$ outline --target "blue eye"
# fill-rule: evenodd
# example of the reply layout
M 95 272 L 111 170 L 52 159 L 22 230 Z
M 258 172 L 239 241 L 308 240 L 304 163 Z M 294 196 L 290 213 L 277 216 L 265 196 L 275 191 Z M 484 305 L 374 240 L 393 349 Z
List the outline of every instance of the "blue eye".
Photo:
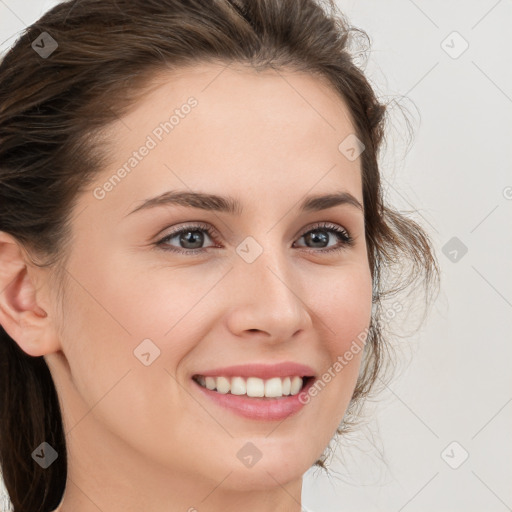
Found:
M 209 226 L 197 224 L 195 225 L 190 225 L 182 228 L 167 235 L 156 243 L 156 245 L 164 250 L 183 254 L 194 255 L 205 251 L 205 249 L 196 247 L 195 246 L 204 244 L 204 232 L 211 238 L 214 238 L 214 233 Z M 178 242 L 184 244 L 190 244 L 195 247 L 183 248 L 177 248 L 173 246 L 169 246 L 168 242 L 178 237 Z
M 195 224 L 186 226 L 167 235 L 154 244 L 163 250 L 181 254 L 192 255 L 203 253 L 208 249 L 201 246 L 204 244 L 204 232 L 212 239 L 217 235 L 207 224 Z M 300 238 L 305 238 L 308 242 L 318 244 L 329 243 L 329 235 L 335 234 L 338 244 L 333 247 L 326 248 L 320 247 L 316 251 L 314 247 L 305 249 L 323 253 L 337 252 L 354 245 L 354 241 L 349 232 L 345 229 L 334 224 L 326 223 L 321 223 L 314 226 L 303 234 Z M 169 242 L 176 238 L 179 244 L 188 245 L 188 247 L 177 247 L 169 245 Z
M 325 234 L 334 234 L 338 241 L 338 245 L 325 249 L 320 247 L 319 251 L 324 253 L 340 251 L 354 245 L 354 240 L 347 230 L 334 224 L 326 223 L 321 223 L 316 225 L 311 229 L 304 233 L 301 238 L 304 238 L 314 243 L 318 243 L 328 242 L 328 236 Z

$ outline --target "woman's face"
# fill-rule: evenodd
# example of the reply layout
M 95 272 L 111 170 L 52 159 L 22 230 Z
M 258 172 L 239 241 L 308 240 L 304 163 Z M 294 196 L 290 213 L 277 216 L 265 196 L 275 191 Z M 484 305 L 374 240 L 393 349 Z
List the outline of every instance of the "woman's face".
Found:
M 360 338 L 370 324 L 372 284 L 366 249 L 363 212 L 355 203 L 363 203 L 360 162 L 347 109 L 336 93 L 313 76 L 288 72 L 256 71 L 233 65 L 225 68 L 208 64 L 163 77 L 162 84 L 143 97 L 135 109 L 112 126 L 111 164 L 74 206 L 73 235 L 65 293 L 59 327 L 61 352 L 45 355 L 62 401 L 72 467 L 89 468 L 102 453 L 107 467 L 116 465 L 119 477 L 144 461 L 144 468 L 192 478 L 228 489 L 261 489 L 298 480 L 323 452 L 343 417 L 355 387 L 362 354 Z M 223 386 L 239 375 L 234 392 L 260 393 L 261 378 L 313 376 L 322 383 L 315 392 L 284 398 L 259 398 L 224 392 Z M 313 197 L 349 193 L 355 201 L 317 201 L 303 210 L 303 203 Z M 157 201 L 144 206 L 147 199 L 178 193 L 190 194 L 189 201 Z M 225 376 L 214 382 L 220 390 L 206 390 L 192 377 Z M 287 380 L 273 379 L 266 389 L 279 395 Z M 344 242 L 347 232 L 353 240 L 352 246 Z M 202 200 L 192 194 L 208 195 Z

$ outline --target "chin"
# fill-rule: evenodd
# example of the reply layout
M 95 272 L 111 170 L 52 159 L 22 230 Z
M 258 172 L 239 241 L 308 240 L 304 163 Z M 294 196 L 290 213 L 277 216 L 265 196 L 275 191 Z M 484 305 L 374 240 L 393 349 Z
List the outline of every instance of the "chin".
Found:
M 290 482 L 299 480 L 318 458 L 318 454 L 298 451 L 297 446 L 279 446 L 274 443 L 268 443 L 265 448 L 265 439 L 255 440 L 254 445 L 262 446 L 261 455 L 250 445 L 251 441 L 242 444 L 243 448 L 234 452 L 233 457 L 225 456 L 222 464 L 217 471 L 225 475 L 232 472 L 223 485 L 235 489 L 247 491 L 255 491 L 273 488 L 279 485 L 285 485 Z

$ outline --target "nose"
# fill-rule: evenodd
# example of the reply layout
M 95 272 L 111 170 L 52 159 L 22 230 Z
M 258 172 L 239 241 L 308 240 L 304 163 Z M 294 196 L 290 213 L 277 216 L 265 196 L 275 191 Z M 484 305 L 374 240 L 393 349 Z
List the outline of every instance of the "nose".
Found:
M 300 282 L 294 272 L 293 267 L 282 249 L 265 249 L 255 261 L 248 263 L 241 258 L 235 263 L 235 267 L 229 276 L 233 292 L 229 301 L 231 305 L 228 321 L 228 327 L 234 335 L 241 337 L 258 336 L 271 341 L 282 342 L 292 338 L 308 328 L 311 324 L 311 318 L 307 301 L 307 296 L 299 286 Z

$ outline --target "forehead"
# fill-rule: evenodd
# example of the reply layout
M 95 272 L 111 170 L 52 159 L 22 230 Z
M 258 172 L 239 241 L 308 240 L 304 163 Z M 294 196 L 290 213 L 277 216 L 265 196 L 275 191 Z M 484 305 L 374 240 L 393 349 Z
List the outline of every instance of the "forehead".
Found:
M 214 127 L 222 123 L 226 129 L 226 120 L 232 126 L 237 126 L 239 121 L 248 127 L 248 123 L 267 121 L 266 129 L 270 130 L 274 127 L 293 125 L 296 132 L 298 127 L 293 122 L 298 119 L 302 121 L 301 125 L 336 131 L 347 128 L 354 132 L 351 116 L 343 98 L 325 78 L 321 76 L 289 69 L 267 69 L 259 71 L 250 66 L 237 63 L 223 64 L 205 63 L 185 67 L 172 71 L 155 73 L 146 85 L 147 91 L 124 119 L 124 126 L 134 123 L 139 126 L 146 121 L 152 122 L 182 105 L 191 97 L 196 98 L 201 105 L 201 109 L 195 109 L 193 118 L 208 118 L 208 125 Z
M 330 85 L 316 76 L 289 70 L 272 70 L 258 71 L 243 65 L 204 64 L 155 75 L 147 90 L 130 112 L 110 127 L 110 152 L 113 164 L 99 179 L 104 181 L 123 165 L 127 171 L 122 180 L 109 195 L 110 203 L 126 210 L 126 202 L 132 203 L 173 188 L 222 193 L 228 188 L 231 195 L 241 197 L 279 190 L 282 198 L 284 191 L 321 193 L 334 187 L 346 189 L 362 201 L 360 170 L 360 159 L 349 161 L 339 149 L 340 142 L 355 132 L 348 109 L 344 101 Z M 134 166 L 126 165 L 136 151 L 144 146 L 150 147 Z

